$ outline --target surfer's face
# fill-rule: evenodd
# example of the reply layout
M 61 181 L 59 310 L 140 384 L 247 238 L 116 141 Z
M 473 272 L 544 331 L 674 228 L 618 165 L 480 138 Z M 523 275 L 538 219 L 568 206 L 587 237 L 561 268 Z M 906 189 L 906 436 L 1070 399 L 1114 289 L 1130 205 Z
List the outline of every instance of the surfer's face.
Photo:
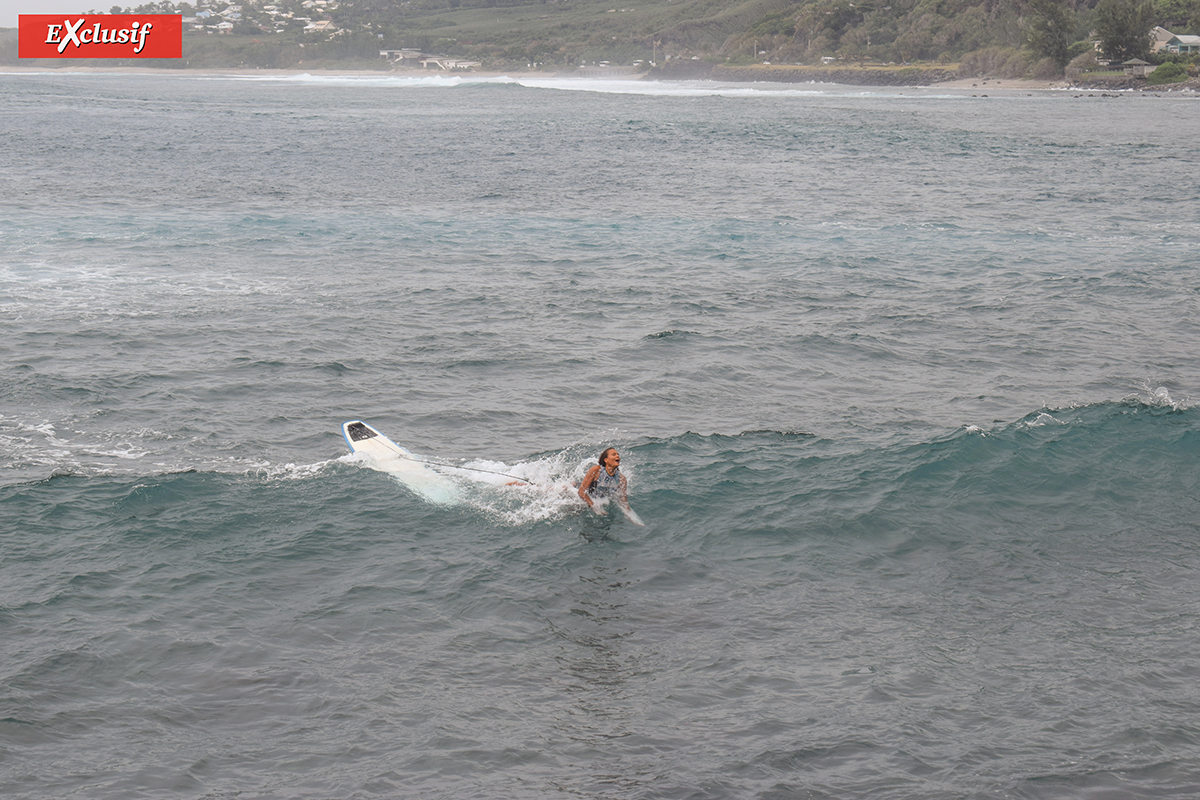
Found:
M 603 463 L 606 469 L 614 469 L 619 467 L 620 459 L 619 453 L 614 449 L 610 449 L 606 454 Z

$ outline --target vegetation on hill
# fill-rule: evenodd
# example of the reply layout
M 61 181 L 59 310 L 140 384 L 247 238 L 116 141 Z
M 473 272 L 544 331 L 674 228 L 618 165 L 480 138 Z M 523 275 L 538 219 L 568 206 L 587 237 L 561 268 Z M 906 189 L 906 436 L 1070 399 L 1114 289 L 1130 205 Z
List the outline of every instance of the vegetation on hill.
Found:
M 732 67 L 770 63 L 774 65 L 961 64 L 960 73 L 975 75 L 1053 77 L 1099 42 L 1104 55 L 1117 62 L 1136 57 L 1156 63 L 1165 59 L 1151 52 L 1151 29 L 1158 24 L 1177 33 L 1200 32 L 1200 0 L 539 0 L 250 0 L 232 4 L 225 0 L 199 0 L 194 4 L 164 0 L 124 10 L 185 15 L 184 61 L 187 66 L 388 68 L 379 50 L 406 48 L 478 61 L 492 69 L 562 68 L 601 64 L 669 67 L 685 71 L 689 60 Z M 0 42 L 0 62 L 9 60 L 9 45 Z M 1185 67 L 1195 59 L 1175 57 Z

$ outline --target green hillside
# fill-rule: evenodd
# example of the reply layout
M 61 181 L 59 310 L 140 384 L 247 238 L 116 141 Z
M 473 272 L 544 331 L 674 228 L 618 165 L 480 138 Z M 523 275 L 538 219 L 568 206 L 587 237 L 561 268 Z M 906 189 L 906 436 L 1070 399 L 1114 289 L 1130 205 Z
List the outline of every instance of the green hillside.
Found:
M 628 64 L 636 60 L 699 59 L 732 64 L 762 62 L 816 64 L 827 58 L 849 63 L 956 62 L 974 52 L 982 62 L 1002 57 L 988 49 L 1023 52 L 1025 67 L 1049 57 L 1059 71 L 1071 57 L 1089 48 L 1092 35 L 1108 19 L 1141 30 L 1143 40 L 1154 25 L 1163 25 L 1181 33 L 1200 29 L 1200 0 L 831 0 L 564 0 L 560 2 L 518 3 L 501 0 L 347 0 L 329 16 L 349 27 L 371 25 L 395 46 L 423 47 L 490 63 L 567 65 L 605 61 Z M 1134 48 L 1139 56 L 1149 56 L 1149 48 Z
M 532 3 L 507 0 L 261 0 L 232 4 L 223 0 L 201 0 L 195 5 L 165 1 L 133 8 L 139 12 L 182 13 L 185 18 L 184 62 L 162 66 L 307 67 L 391 68 L 378 51 L 403 48 L 479 62 L 484 69 L 561 69 L 590 65 L 626 65 L 680 75 L 704 71 L 705 66 L 810 65 L 965 64 L 964 71 L 1007 77 L 1058 75 L 1073 57 L 1089 58 L 1096 38 L 1115 60 L 1141 56 L 1156 63 L 1165 59 L 1151 52 L 1149 31 L 1157 24 L 1181 34 L 1200 30 L 1200 0 L 550 0 Z M 15 63 L 15 36 L 0 37 L 0 63 Z M 1168 60 L 1191 62 L 1185 55 Z

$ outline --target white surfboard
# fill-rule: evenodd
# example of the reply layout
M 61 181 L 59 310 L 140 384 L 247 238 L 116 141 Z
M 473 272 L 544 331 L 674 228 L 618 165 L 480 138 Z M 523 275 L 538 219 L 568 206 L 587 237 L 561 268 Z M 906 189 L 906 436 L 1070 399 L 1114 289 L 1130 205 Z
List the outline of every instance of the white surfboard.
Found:
M 644 527 L 645 524 L 640 517 L 627 503 L 625 504 L 618 503 L 619 507 L 629 521 L 633 524 L 640 527 Z
M 343 422 L 343 433 L 347 444 L 352 452 L 366 456 L 370 467 L 391 475 L 408 488 L 430 502 L 446 505 L 458 502 L 460 495 L 458 487 L 453 481 L 426 466 L 409 451 L 393 442 L 371 426 L 359 420 Z
M 606 516 L 610 504 L 618 508 L 630 523 L 640 527 L 645 525 L 641 518 L 627 503 L 623 503 L 615 498 L 601 498 L 593 500 L 591 509 L 597 516 Z

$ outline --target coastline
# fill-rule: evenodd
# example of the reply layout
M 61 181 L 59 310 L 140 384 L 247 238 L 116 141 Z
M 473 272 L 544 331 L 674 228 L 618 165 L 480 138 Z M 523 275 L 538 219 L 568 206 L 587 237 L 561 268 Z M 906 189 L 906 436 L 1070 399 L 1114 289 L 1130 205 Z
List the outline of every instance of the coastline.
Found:
M 449 72 L 409 69 L 368 70 L 363 69 L 214 67 L 174 68 L 143 66 L 93 66 L 71 64 L 62 66 L 0 65 L 0 74 L 103 74 L 178 75 L 224 77 L 292 77 L 305 75 L 339 77 L 376 78 L 384 77 L 486 79 L 508 78 L 516 80 L 547 79 L 597 79 L 625 81 L 654 80 L 695 80 L 805 84 L 830 84 L 902 88 L 940 89 L 977 92 L 1086 91 L 1188 94 L 1200 94 L 1200 79 L 1153 86 L 1147 85 L 1144 80 L 1115 78 L 1075 81 L 1064 78 L 1050 80 L 987 77 L 959 78 L 951 70 L 922 68 L 827 70 L 809 67 L 717 67 L 673 69 L 656 68 L 642 74 L 622 68 L 576 72 L 474 70 L 463 72 Z
M 520 79 L 567 77 L 560 73 L 540 72 L 527 70 L 513 71 L 478 71 L 449 72 L 426 70 L 380 70 L 311 68 L 200 67 L 194 68 L 168 68 L 137 66 L 89 66 L 73 65 L 58 67 L 15 65 L 0 65 L 0 74 L 108 74 L 175 75 L 223 77 L 243 77 L 252 76 L 285 77 L 306 75 L 373 78 L 392 77 L 417 78 L 441 77 L 448 78 L 482 78 L 486 79 L 506 77 Z M 613 77 L 636 79 L 641 76 L 630 75 Z
M 988 78 L 965 78 L 941 82 L 931 85 L 937 88 L 958 89 L 972 89 L 1002 91 L 1041 90 L 1061 90 L 1073 88 L 1066 79 L 1052 80 Z

